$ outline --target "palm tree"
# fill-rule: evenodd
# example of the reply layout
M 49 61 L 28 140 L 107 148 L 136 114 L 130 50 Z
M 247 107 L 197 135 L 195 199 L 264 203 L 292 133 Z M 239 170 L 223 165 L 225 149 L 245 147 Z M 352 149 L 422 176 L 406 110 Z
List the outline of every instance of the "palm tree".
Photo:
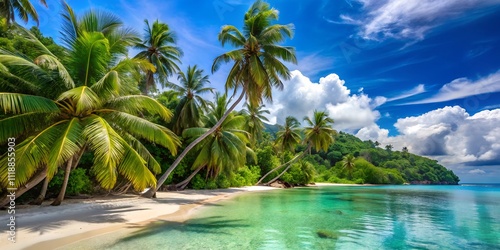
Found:
M 161 167 L 138 139 L 150 141 L 168 148 L 174 155 L 180 142 L 176 135 L 168 129 L 140 117 L 143 113 L 159 115 L 163 120 L 169 120 L 173 114 L 154 99 L 141 95 L 132 95 L 137 92 L 136 77 L 140 70 L 154 69 L 153 65 L 142 59 L 116 59 L 126 56 L 126 47 L 133 45 L 133 37 L 115 16 L 101 12 L 89 12 L 79 19 L 69 6 L 65 5 L 65 24 L 63 38 L 67 46 L 68 58 L 57 58 L 39 41 L 29 32 L 23 29 L 19 29 L 40 53 L 37 58 L 31 59 L 5 51 L 0 51 L 0 64 L 16 74 L 19 79 L 27 84 L 45 86 L 54 86 L 56 98 L 18 93 L 0 93 L 0 108 L 4 115 L 0 121 L 0 145 L 12 137 L 23 139 L 16 145 L 16 177 L 14 183 L 9 182 L 7 171 L 7 154 L 0 158 L 0 182 L 3 187 L 12 184 L 19 188 L 15 194 L 20 195 L 45 178 L 51 179 L 60 167 L 64 167 L 65 174 L 61 191 L 52 205 L 59 205 L 64 198 L 70 172 L 77 165 L 82 154 L 88 149 L 94 153 L 94 163 L 92 169 L 96 179 L 104 189 L 111 189 L 115 184 L 119 174 L 130 181 L 137 191 L 156 184 L 154 173 L 161 172 Z
M 249 133 L 242 129 L 245 122 L 245 117 L 234 112 L 232 112 L 218 128 L 215 132 L 206 138 L 196 147 L 198 154 L 191 168 L 195 170 L 186 180 L 176 185 L 179 188 L 184 189 L 190 181 L 201 169 L 205 167 L 207 171 L 207 176 L 214 178 L 222 172 L 229 174 L 236 171 L 239 168 L 245 165 L 247 154 L 256 158 L 254 152 L 245 144 L 249 142 Z M 216 103 L 212 108 L 211 112 L 205 117 L 205 128 L 189 128 L 184 130 L 183 136 L 189 138 L 196 138 L 214 126 L 223 115 L 227 109 L 227 99 L 226 95 L 222 95 L 216 94 Z
M 269 110 L 264 109 L 266 105 L 257 106 L 253 106 L 247 103 L 245 105 L 246 110 L 244 108 L 241 112 L 246 118 L 245 126 L 244 129 L 251 134 L 250 141 L 252 146 L 256 146 L 255 145 L 257 141 L 262 139 L 262 132 L 265 127 L 263 121 L 270 122 L 263 114 L 270 114 Z
M 344 156 L 341 162 L 342 162 L 342 167 L 348 171 L 349 175 L 349 179 L 352 179 L 352 173 L 354 169 L 355 165 L 354 163 L 355 159 L 355 158 L 353 155 L 349 154 L 345 156 Z
M 201 127 L 201 117 L 202 111 L 207 109 L 207 102 L 199 95 L 205 94 L 209 92 L 213 92 L 213 88 L 205 87 L 205 85 L 211 83 L 208 79 L 208 75 L 203 75 L 203 70 L 196 67 L 196 65 L 192 67 L 188 66 L 186 73 L 180 71 L 178 74 L 179 85 L 171 83 L 167 85 L 174 90 L 181 98 L 176 110 L 177 119 L 174 125 L 173 130 L 175 133 L 180 135 L 185 128 L 196 127 Z
M 278 19 L 278 10 L 271 8 L 267 3 L 257 0 L 245 14 L 243 33 L 233 26 L 229 25 L 223 26 L 218 38 L 223 46 L 228 42 L 234 47 L 238 48 L 216 57 L 212 67 L 212 72 L 216 72 L 222 63 L 234 62 L 225 84 L 226 90 L 232 89 L 236 92 L 241 87 L 241 94 L 214 126 L 188 145 L 175 161 L 159 179 L 156 188 L 152 188 L 142 196 L 147 197 L 153 197 L 157 190 L 164 182 L 188 152 L 196 145 L 218 129 L 218 128 L 245 96 L 252 105 L 258 106 L 261 102 L 263 97 L 272 101 L 272 87 L 283 88 L 282 79 L 290 79 L 290 73 L 288 69 L 280 60 L 296 63 L 294 48 L 277 45 L 292 35 L 293 25 L 271 24 Z
M 288 116 L 285 120 L 285 124 L 279 132 L 275 135 L 277 136 L 276 141 L 277 148 L 281 151 L 289 151 L 293 152 L 297 144 L 299 144 L 302 139 L 301 136 L 300 122 L 296 118 L 292 116 Z
M 280 151 L 286 151 L 295 152 L 295 147 L 300 143 L 302 139 L 300 133 L 301 133 L 300 124 L 296 118 L 292 116 L 288 116 L 285 121 L 285 125 L 278 131 L 276 140 L 275 144 Z M 256 185 L 260 184 L 265 178 L 275 171 L 282 167 L 287 165 L 296 160 L 296 156 L 289 161 L 271 170 L 259 179 Z
M 322 150 L 326 152 L 328 148 L 334 141 L 334 136 L 336 135 L 336 131 L 332 127 L 334 120 L 328 116 L 326 112 L 322 111 L 318 111 L 314 110 L 313 119 L 306 117 L 304 119 L 308 125 L 304 130 L 305 136 L 304 141 L 307 147 L 301 154 L 296 157 L 290 162 L 288 167 L 281 173 L 276 177 L 267 183 L 265 184 L 267 185 L 277 180 L 291 167 L 292 163 L 296 160 L 301 158 L 308 152 L 313 148 L 317 151 Z
M 33 19 L 37 24 L 38 27 L 39 23 L 38 14 L 34 7 L 29 0 L 2 0 L 0 3 L 0 16 L 6 18 L 8 24 L 15 23 L 15 12 L 17 11 L 18 16 L 26 23 L 28 22 L 29 18 Z M 40 0 L 40 3 L 46 7 L 48 6 L 45 0 Z
M 150 25 L 148 20 L 144 20 L 146 26 L 144 38 L 142 42 L 137 44 L 136 47 L 141 50 L 136 56 L 135 58 L 146 59 L 156 67 L 156 73 L 153 69 L 146 72 L 146 78 L 143 86 L 141 86 L 143 94 L 147 95 L 150 92 L 156 91 L 155 74 L 161 87 L 165 87 L 168 77 L 179 71 L 179 66 L 176 64 L 181 62 L 180 58 L 183 54 L 180 48 L 175 46 L 176 42 L 176 38 L 166 23 L 162 23 L 157 20 L 151 25 Z

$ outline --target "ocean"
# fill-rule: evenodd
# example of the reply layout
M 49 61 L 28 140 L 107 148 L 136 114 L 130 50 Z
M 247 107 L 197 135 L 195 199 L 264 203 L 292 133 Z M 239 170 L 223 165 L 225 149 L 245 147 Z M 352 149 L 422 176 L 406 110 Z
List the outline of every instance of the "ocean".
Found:
M 299 188 L 260 192 L 244 193 L 233 198 L 198 208 L 191 219 L 185 223 L 171 222 L 162 222 L 109 242 L 110 235 L 102 236 L 93 239 L 101 242 L 104 249 L 279 249 L 500 249 L 500 184 L 463 184 L 454 186 L 330 186 Z

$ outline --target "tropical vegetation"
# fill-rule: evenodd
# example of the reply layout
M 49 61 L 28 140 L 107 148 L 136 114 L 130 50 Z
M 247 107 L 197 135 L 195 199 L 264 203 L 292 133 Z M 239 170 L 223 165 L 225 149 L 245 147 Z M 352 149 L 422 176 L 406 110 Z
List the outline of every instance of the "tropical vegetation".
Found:
M 71 170 L 78 166 L 80 158 L 85 151 L 91 151 L 94 156 L 92 171 L 98 183 L 105 189 L 113 188 L 119 175 L 130 181 L 136 190 L 141 190 L 156 183 L 155 174 L 160 171 L 159 165 L 154 158 L 145 148 L 140 139 L 150 141 L 163 146 L 175 154 L 180 143 L 178 137 L 167 128 L 151 122 L 141 116 L 145 113 L 158 115 L 167 121 L 173 114 L 153 98 L 137 94 L 136 80 L 140 71 L 154 69 L 153 65 L 142 59 L 119 59 L 127 54 L 126 47 L 133 45 L 136 37 L 124 27 L 118 18 L 112 14 L 100 12 L 89 12 L 78 18 L 69 6 L 65 5 L 64 17 L 66 21 L 63 34 L 67 56 L 59 59 L 31 33 L 18 26 L 16 30 L 26 40 L 32 43 L 37 54 L 34 58 L 0 49 L 1 74 L 11 80 L 5 83 L 15 85 L 19 92 L 0 92 L 0 104 L 4 117 L 0 122 L 0 143 L 4 143 L 10 138 L 20 139 L 16 147 L 15 187 L 20 189 L 18 195 L 22 194 L 24 185 L 31 181 L 39 182 L 41 176 L 49 181 L 59 171 L 64 171 L 64 178 L 60 192 L 53 204 L 58 206 L 64 198 Z M 8 186 L 7 156 L 0 159 L 0 180 L 3 186 Z M 50 92 L 39 90 L 50 87 Z
M 144 37 L 124 25 L 120 18 L 109 12 L 91 10 L 78 17 L 69 5 L 63 3 L 61 45 L 44 36 L 36 27 L 27 30 L 13 22 L 12 15 L 16 13 L 37 20 L 29 1 L 6 1 L 12 6 L 1 5 L 0 34 L 0 144 L 6 146 L 10 138 L 16 138 L 16 153 L 15 183 L 9 179 L 8 153 L 0 156 L 0 184 L 4 195 L 7 187 L 17 188 L 16 194 L 23 200 L 39 204 L 47 198 L 55 198 L 52 205 L 59 205 L 65 197 L 83 194 L 101 194 L 130 192 L 152 198 L 158 190 L 193 188 L 222 188 L 260 184 L 268 185 L 278 180 L 294 185 L 304 185 L 314 182 L 396 184 L 410 183 L 427 184 L 457 184 L 458 177 L 435 161 L 410 153 L 406 146 L 400 152 L 391 145 L 381 146 L 378 142 L 362 141 L 352 135 L 334 130 L 334 120 L 324 111 L 315 111 L 303 119 L 303 126 L 294 116 L 288 116 L 282 125 L 269 125 L 266 116 L 269 112 L 262 102 L 272 100 L 273 90 L 281 88 L 290 75 L 286 62 L 296 63 L 295 49 L 281 44 L 293 36 L 293 24 L 277 24 L 279 11 L 262 1 L 255 1 L 245 14 L 241 30 L 231 25 L 223 26 L 218 36 L 222 46 L 230 45 L 231 50 L 215 58 L 211 67 L 212 73 L 227 65 L 229 71 L 225 84 L 225 93 L 216 93 L 202 67 L 195 65 L 180 69 L 182 54 L 176 40 L 173 27 L 158 20 L 151 22 L 146 19 Z M 140 49 L 137 55 L 129 57 L 130 49 Z M 243 101 L 243 110 L 235 110 Z M 175 74 L 177 78 L 175 84 L 171 79 Z

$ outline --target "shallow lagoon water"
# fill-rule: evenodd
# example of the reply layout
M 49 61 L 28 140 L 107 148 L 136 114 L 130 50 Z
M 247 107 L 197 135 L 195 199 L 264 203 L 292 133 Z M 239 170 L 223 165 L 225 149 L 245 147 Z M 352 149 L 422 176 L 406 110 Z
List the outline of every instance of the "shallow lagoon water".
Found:
M 248 193 L 198 209 L 192 218 L 185 223 L 169 222 L 161 222 L 128 235 L 106 235 L 87 240 L 88 246 L 99 246 L 108 249 L 311 249 L 500 249 L 500 186 L 466 185 L 462 186 L 349 186 L 345 187 L 333 186 L 300 188 L 262 192 Z M 83 242 L 78 246 L 85 250 L 87 244 Z

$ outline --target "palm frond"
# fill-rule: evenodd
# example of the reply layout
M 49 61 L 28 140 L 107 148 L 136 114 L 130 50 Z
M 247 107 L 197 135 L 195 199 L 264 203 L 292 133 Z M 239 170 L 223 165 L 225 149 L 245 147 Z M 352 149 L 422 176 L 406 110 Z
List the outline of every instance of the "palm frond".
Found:
M 227 41 L 228 42 L 233 46 L 244 46 L 245 40 L 245 38 L 240 32 L 237 28 L 231 25 L 227 25 L 223 26 L 218 36 L 218 39 L 221 43 L 223 47 Z
M 17 55 L 15 55 L 10 52 L 4 50 L 0 50 L 0 64 L 2 64 L 4 68 L 5 67 L 12 66 L 17 67 L 15 66 L 25 67 L 29 68 L 31 70 L 37 72 L 35 71 L 41 72 L 42 70 L 39 66 L 32 62 L 27 59 Z
M 110 189 L 114 187 L 117 177 L 117 172 L 116 168 L 118 164 L 124 156 L 126 151 L 126 144 L 122 138 L 118 134 L 103 118 L 95 115 L 92 115 L 86 120 L 87 124 L 83 130 L 83 134 L 87 141 L 90 149 L 94 152 L 94 163 L 92 170 L 101 186 L 106 189 Z
M 37 133 L 36 135 L 28 138 L 15 146 L 15 155 L 16 159 L 15 166 L 15 177 L 11 186 L 18 187 L 26 183 L 37 170 L 48 163 L 50 153 L 53 143 L 61 133 L 62 124 L 66 121 L 61 121 L 51 125 Z M 0 159 L 0 182 L 5 186 L 12 183 L 9 182 L 8 175 L 8 153 L 5 153 Z
M 67 122 L 66 127 L 62 126 L 61 130 L 61 135 L 55 140 L 51 149 L 48 164 L 47 178 L 51 179 L 56 172 L 59 167 L 60 167 L 69 160 L 71 160 L 81 149 L 84 143 L 84 141 L 81 136 L 83 129 L 82 125 L 78 118 L 73 118 Z
M 80 115 L 85 112 L 87 113 L 92 111 L 96 109 L 101 106 L 101 100 L 93 90 L 87 86 L 82 86 L 80 87 L 74 88 L 63 93 L 57 98 L 57 102 L 58 101 L 70 100 L 76 108 L 76 115 Z
M 34 112 L 29 112 L 16 115 L 9 116 L 5 118 L 0 120 L 0 144 L 3 144 L 7 142 L 8 138 L 18 138 L 31 132 L 35 131 L 39 128 L 49 125 L 51 120 L 50 115 L 46 113 Z
M 120 87 L 121 83 L 120 82 L 120 78 L 118 72 L 114 70 L 112 70 L 108 72 L 100 79 L 94 84 L 90 87 L 95 93 L 99 93 L 104 99 L 119 95 Z
M 45 113 L 51 113 L 58 112 L 59 110 L 55 102 L 47 98 L 37 96 L 20 94 L 16 93 L 0 93 L 0 110 L 2 110 L 4 114 L 10 114 L 8 113 L 17 114 L 28 113 L 32 112 Z
M 148 150 L 141 142 L 131 135 L 125 132 L 122 136 L 133 149 L 146 161 L 148 167 L 153 173 L 158 174 L 161 172 L 161 167 L 160 165 L 153 156 Z
M 35 64 L 48 69 L 57 71 L 59 76 L 62 80 L 65 85 L 66 88 L 69 89 L 74 88 L 75 86 L 74 82 L 69 73 L 66 69 L 65 67 L 58 59 L 51 55 L 41 55 L 34 60 Z
M 109 114 L 103 115 L 105 119 L 136 137 L 142 138 L 154 143 L 161 145 L 167 148 L 174 156 L 177 152 L 177 148 L 181 143 L 179 139 L 173 132 L 166 128 L 162 126 L 153 123 L 147 120 L 127 113 L 115 111 Z
M 79 83 L 76 85 L 91 86 L 101 78 L 106 73 L 108 64 L 111 60 L 111 56 L 109 48 L 109 42 L 102 33 L 96 32 L 82 32 L 77 38 L 71 49 L 70 54 L 69 67 L 75 69 L 75 75 L 74 80 Z
M 150 97 L 142 95 L 129 95 L 111 99 L 106 103 L 104 107 L 113 109 L 135 115 L 138 115 L 145 111 L 153 115 L 157 114 L 164 120 L 167 122 L 170 121 L 171 117 L 173 116 L 172 112 L 156 100 Z
M 146 187 L 156 187 L 156 178 L 151 172 L 146 165 L 146 161 L 129 145 L 126 143 L 124 143 L 125 153 L 122 160 L 117 167 L 118 172 L 131 182 L 135 190 L 139 191 L 143 191 Z
M 63 18 L 63 22 L 61 34 L 63 43 L 67 48 L 71 48 L 75 42 L 78 36 L 79 31 L 78 28 L 78 23 L 76 14 L 75 14 L 73 9 L 64 1 L 62 2 L 63 8 L 62 16 Z

